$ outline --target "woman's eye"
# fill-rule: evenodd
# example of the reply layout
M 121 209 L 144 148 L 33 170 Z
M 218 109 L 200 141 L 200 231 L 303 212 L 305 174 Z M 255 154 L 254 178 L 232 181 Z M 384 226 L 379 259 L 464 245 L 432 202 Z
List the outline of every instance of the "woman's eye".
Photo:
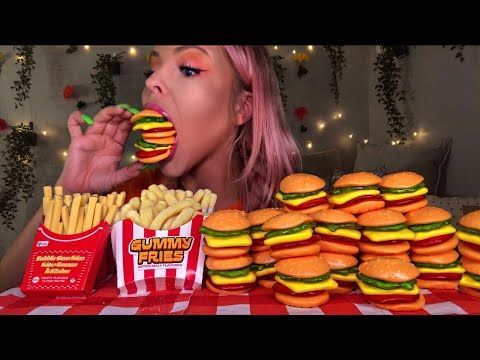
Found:
M 188 66 L 181 65 L 179 68 L 181 72 L 185 77 L 189 77 L 197 75 L 202 71 L 199 69 Z
M 149 70 L 145 72 L 144 73 L 145 77 L 148 79 L 154 72 L 153 70 Z

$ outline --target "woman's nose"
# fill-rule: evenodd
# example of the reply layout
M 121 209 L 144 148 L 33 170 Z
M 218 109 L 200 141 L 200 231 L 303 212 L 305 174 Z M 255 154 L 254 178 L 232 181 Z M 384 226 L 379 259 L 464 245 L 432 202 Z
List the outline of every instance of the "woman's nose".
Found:
M 165 90 L 165 87 L 160 78 L 159 74 L 155 71 L 146 81 L 146 88 L 153 94 L 164 94 Z

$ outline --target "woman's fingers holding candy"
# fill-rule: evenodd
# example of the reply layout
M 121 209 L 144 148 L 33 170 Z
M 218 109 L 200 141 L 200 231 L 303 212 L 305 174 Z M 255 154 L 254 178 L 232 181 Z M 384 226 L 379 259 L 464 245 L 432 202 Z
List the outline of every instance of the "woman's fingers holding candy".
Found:
M 131 127 L 132 127 L 128 119 L 119 124 L 113 137 L 114 141 L 124 146 L 130 133 Z
M 81 125 L 85 123 L 83 119 L 81 117 L 81 113 L 78 111 L 73 111 L 75 112 L 71 113 L 67 122 L 68 129 L 71 137 L 72 138 L 83 135 Z
M 122 108 L 118 106 L 109 106 L 104 108 L 97 113 L 94 118 L 95 123 L 100 122 L 108 122 L 112 120 L 113 118 L 118 117 L 125 113 L 125 109 Z
M 137 177 L 140 173 L 140 171 L 143 166 L 143 164 L 136 162 L 136 163 L 126 166 L 115 171 L 113 175 L 113 182 L 112 187 L 115 187 L 133 178 Z
M 125 111 L 123 108 L 116 106 L 109 106 L 99 111 L 95 116 L 93 125 L 87 129 L 86 134 L 103 134 L 106 129 L 108 124 L 116 125 L 122 121 L 125 121 L 122 117 Z

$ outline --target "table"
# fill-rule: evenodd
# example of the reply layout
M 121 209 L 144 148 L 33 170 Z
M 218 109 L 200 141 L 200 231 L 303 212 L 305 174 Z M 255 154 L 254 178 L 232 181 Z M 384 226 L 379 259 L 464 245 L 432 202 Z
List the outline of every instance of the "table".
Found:
M 115 275 L 97 285 L 95 292 L 88 298 L 57 298 L 53 299 L 31 298 L 27 297 L 17 288 L 10 289 L 0 294 L 0 315 L 156 315 L 430 315 L 455 315 L 480 314 L 480 300 L 463 293 L 451 290 L 421 290 L 425 296 L 426 302 L 424 309 L 413 312 L 393 312 L 379 309 L 367 303 L 358 292 L 345 295 L 331 295 L 329 302 L 317 308 L 309 309 L 303 309 L 286 306 L 276 301 L 271 290 L 260 288 L 256 288 L 247 294 L 226 296 L 215 294 L 205 289 L 196 291 L 178 290 L 172 290 L 140 296 L 119 297 Z

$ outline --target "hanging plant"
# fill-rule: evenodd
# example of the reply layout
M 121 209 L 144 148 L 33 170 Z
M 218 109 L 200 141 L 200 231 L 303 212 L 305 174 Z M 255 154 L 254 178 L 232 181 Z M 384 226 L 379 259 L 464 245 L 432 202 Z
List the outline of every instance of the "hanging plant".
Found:
M 463 53 L 463 52 L 465 45 L 452 45 L 451 47 L 450 45 L 450 50 L 455 52 L 455 59 L 457 59 L 461 62 L 463 63 L 465 59 Z M 444 47 L 445 47 L 445 45 L 441 46 Z
M 111 56 L 112 58 L 111 64 L 110 65 L 112 70 L 112 74 L 115 75 L 120 75 L 121 71 L 121 65 L 123 62 L 121 61 L 125 52 L 122 52 L 118 54 L 117 55 L 114 51 Z
M 31 85 L 31 74 L 35 67 L 36 62 L 33 57 L 33 53 L 34 45 L 15 45 L 14 50 L 16 53 L 16 65 L 20 64 L 21 66 L 20 70 L 17 71 L 17 75 L 19 75 L 19 80 L 14 80 L 14 86 L 10 87 L 16 91 L 15 104 L 15 109 L 21 106 L 23 106 L 23 102 L 29 98 L 29 93 Z
M 97 102 L 101 104 L 102 108 L 116 103 L 115 99 L 117 90 L 114 82 L 113 75 L 113 65 L 115 61 L 114 56 L 110 54 L 102 54 L 97 54 L 96 64 L 93 68 L 93 71 L 90 75 L 92 79 L 92 83 L 95 88 L 97 95 Z
M 308 116 L 308 109 L 305 107 L 298 107 L 294 110 L 294 114 L 298 121 L 301 123 L 300 132 L 305 132 L 309 129 L 304 125 L 304 119 L 307 114 Z
M 379 103 L 383 104 L 387 117 L 388 133 L 391 139 L 398 141 L 398 144 L 403 145 L 407 139 L 405 127 L 405 117 L 399 109 L 399 101 L 405 101 L 405 91 L 399 88 L 399 81 L 401 77 L 401 69 L 398 63 L 398 59 L 402 58 L 408 55 L 408 47 L 381 46 L 377 53 L 376 60 L 374 64 L 374 70 L 378 75 L 378 82 L 375 86 L 376 93 Z
M 295 53 L 293 56 L 294 61 L 297 63 L 298 67 L 297 75 L 299 78 L 307 74 L 308 73 L 308 69 L 305 68 L 303 64 L 305 64 L 309 59 L 309 58 L 308 54 L 300 52 L 299 53 Z
M 346 67 L 346 61 L 345 52 L 342 46 L 324 46 L 324 48 L 330 61 L 331 74 L 330 87 L 331 93 L 333 94 L 335 102 L 338 106 L 340 97 L 339 84 L 343 75 L 343 71 Z
M 0 197 L 0 216 L 2 219 L 2 224 L 5 229 L 15 230 L 12 225 L 14 217 L 18 210 L 17 207 L 20 200 L 26 201 L 31 198 L 36 184 L 36 179 L 34 173 L 35 162 L 33 152 L 31 146 L 35 144 L 36 135 L 33 131 L 33 125 L 31 122 L 29 126 L 23 124 L 11 127 L 11 131 L 4 139 L 4 149 L 1 154 L 4 161 L 2 167 L 4 171 L 2 193 Z
M 81 110 L 85 108 L 87 104 L 85 103 L 87 102 L 82 101 L 78 101 L 76 106 L 78 110 Z
M 272 61 L 275 72 L 278 80 L 281 98 L 282 99 L 282 103 L 285 113 L 287 110 L 287 98 L 285 84 L 285 75 L 286 67 L 285 67 L 281 64 L 281 60 L 285 58 L 284 57 L 280 55 L 276 55 L 272 56 Z

